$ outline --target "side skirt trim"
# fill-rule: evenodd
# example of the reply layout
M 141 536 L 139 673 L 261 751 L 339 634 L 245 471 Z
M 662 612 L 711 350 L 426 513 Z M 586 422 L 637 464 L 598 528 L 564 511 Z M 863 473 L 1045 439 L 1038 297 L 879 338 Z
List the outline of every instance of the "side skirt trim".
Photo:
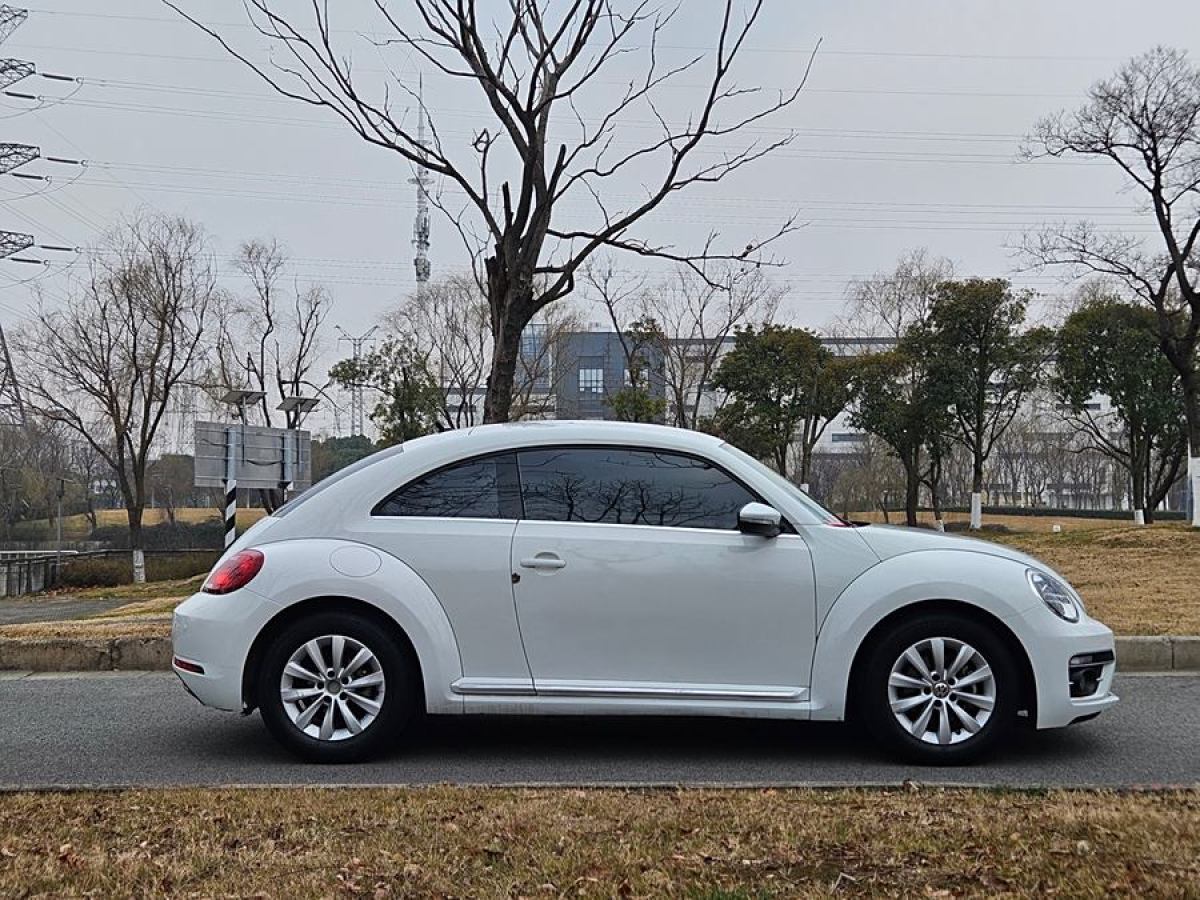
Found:
M 808 690 L 804 688 L 777 686 L 732 687 L 719 685 L 684 685 L 668 684 L 543 681 L 536 684 L 536 693 L 540 696 L 563 697 L 734 701 L 799 702 L 807 699 Z
M 512 678 L 462 677 L 453 682 L 450 686 L 451 692 L 458 695 L 513 696 L 535 696 L 532 682 L 528 679 Z

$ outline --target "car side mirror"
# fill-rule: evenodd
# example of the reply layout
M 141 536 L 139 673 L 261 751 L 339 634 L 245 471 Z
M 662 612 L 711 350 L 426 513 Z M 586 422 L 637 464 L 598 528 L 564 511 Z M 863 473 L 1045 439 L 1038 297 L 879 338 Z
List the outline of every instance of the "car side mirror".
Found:
M 738 527 L 742 533 L 755 535 L 768 538 L 773 538 L 779 535 L 782 530 L 781 526 L 782 518 L 779 511 L 763 503 L 751 502 L 742 507 L 738 514 Z

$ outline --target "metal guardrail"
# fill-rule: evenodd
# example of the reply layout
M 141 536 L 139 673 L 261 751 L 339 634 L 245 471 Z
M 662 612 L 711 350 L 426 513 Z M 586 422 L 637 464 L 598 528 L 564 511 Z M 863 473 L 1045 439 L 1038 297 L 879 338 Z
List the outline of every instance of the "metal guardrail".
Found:
M 78 560 L 129 557 L 132 551 L 127 549 L 68 550 L 7 550 L 0 548 L 0 597 L 13 597 L 42 591 L 53 587 L 58 583 L 61 569 Z M 145 550 L 146 556 L 193 554 L 220 554 L 220 548 L 204 548 L 161 549 Z
M 0 596 L 9 597 L 41 591 L 54 584 L 57 579 L 58 568 L 63 562 L 52 553 L 32 558 L 0 560 Z
M 64 556 L 73 556 L 90 551 L 67 550 L 16 550 L 0 549 L 0 561 L 4 560 L 10 557 L 23 558 L 50 557 L 58 558 Z

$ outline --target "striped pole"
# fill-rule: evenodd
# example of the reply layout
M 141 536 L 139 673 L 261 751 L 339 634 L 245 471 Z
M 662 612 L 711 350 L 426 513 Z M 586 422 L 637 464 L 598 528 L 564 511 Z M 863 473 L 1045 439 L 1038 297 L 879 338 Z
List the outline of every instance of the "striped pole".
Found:
M 227 550 L 236 540 L 237 481 L 239 440 L 240 433 L 238 427 L 226 427 L 226 466 L 224 482 L 225 494 L 225 538 L 224 545 Z
M 224 481 L 225 487 L 225 533 L 224 546 L 227 550 L 236 540 L 237 485 L 237 479 L 228 479 Z

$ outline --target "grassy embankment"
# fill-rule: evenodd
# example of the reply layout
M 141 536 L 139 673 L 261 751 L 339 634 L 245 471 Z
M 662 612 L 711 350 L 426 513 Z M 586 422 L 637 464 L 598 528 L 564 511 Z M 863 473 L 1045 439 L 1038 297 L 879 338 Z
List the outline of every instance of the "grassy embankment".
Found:
M 748 898 L 838 894 L 952 897 L 1001 893 L 1012 896 L 1194 896 L 1200 892 L 1200 793 L 1029 792 L 920 788 L 891 790 L 613 790 L 452 788 L 380 789 L 242 789 L 8 794 L 0 797 L 0 896 L 478 897 L 659 897 Z

